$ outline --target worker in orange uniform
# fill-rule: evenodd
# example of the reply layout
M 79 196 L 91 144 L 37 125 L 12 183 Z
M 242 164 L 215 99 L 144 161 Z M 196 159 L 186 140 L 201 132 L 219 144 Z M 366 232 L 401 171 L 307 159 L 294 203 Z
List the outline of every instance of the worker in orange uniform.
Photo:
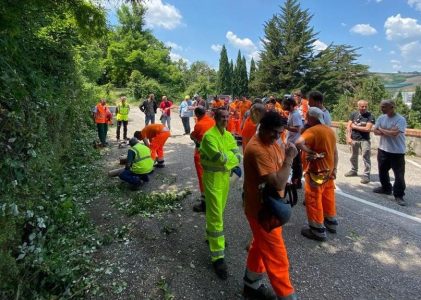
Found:
M 242 120 L 244 116 L 245 113 L 251 108 L 252 104 L 252 102 L 245 97 L 247 96 L 242 96 L 240 102 L 238 106 L 238 108 L 240 115 L 240 120 Z
M 139 140 L 143 140 L 144 144 L 151 149 L 151 157 L 156 163 L 155 167 L 161 168 L 165 167 L 164 162 L 164 151 L 163 147 L 168 138 L 171 134 L 168 128 L 161 124 L 150 124 L 145 127 L 142 131 L 135 131 L 134 136 Z
M 92 116 L 97 126 L 98 136 L 101 144 L 99 144 L 103 147 L 107 146 L 108 144 L 106 140 L 108 128 L 108 124 L 112 124 L 112 115 L 106 103 L 106 99 L 100 99 L 100 101 L 95 107 L 93 111 Z
M 303 98 L 303 95 L 301 90 L 295 90 L 293 93 L 293 97 L 296 103 L 297 108 L 302 118 L 303 124 L 305 120 L 306 122 L 306 118 L 309 107 L 309 103 L 307 99 Z
M 222 108 L 225 106 L 225 101 L 222 99 L 220 99 L 216 96 L 215 96 L 212 102 L 212 109 L 213 111 L 217 109 Z
M 307 120 L 308 128 L 302 133 L 300 138 L 296 142 L 297 147 L 304 152 L 304 159 L 303 163 L 305 175 L 305 202 L 308 221 L 309 225 L 301 230 L 301 234 L 306 237 L 318 241 L 326 241 L 327 237 L 326 233 L 326 229 L 331 233 L 336 233 L 338 223 L 336 218 L 335 189 L 334 181 L 336 177 L 338 158 L 338 154 L 335 134 L 331 128 L 325 125 L 322 110 L 316 107 L 310 107 L 307 114 Z
M 206 114 L 206 111 L 204 107 L 198 107 L 194 109 L 194 113 L 197 119 L 197 123 L 195 124 L 194 131 L 190 134 L 190 138 L 195 142 L 194 161 L 195 166 L 199 183 L 199 187 L 201 194 L 200 203 L 193 206 L 193 211 L 198 212 L 205 212 L 206 207 L 205 200 L 204 188 L 202 179 L 203 173 L 203 169 L 200 162 L 200 157 L 199 148 L 204 134 L 211 128 L 215 125 L 215 120 Z
M 243 128 L 241 132 L 243 153 L 245 152 L 246 146 L 252 137 L 256 134 L 257 126 L 266 111 L 265 107 L 263 104 L 257 103 L 252 106 L 250 110 L 250 116 L 245 120 Z
M 249 249 L 244 280 L 244 288 L 243 293 L 246 299 L 297 299 L 289 274 L 289 263 L 286 249 L 282 235 L 282 226 L 277 227 L 268 232 L 262 226 L 259 222 L 259 212 L 262 208 L 262 199 L 261 186 L 266 185 L 272 186 L 282 197 L 289 175 L 293 159 L 297 155 L 297 150 L 293 144 L 281 147 L 277 142 L 287 123 L 287 119 L 276 112 L 268 111 L 261 120 L 258 133 L 248 142 L 244 157 L 244 210 L 253 235 L 253 239 Z M 266 271 L 275 293 L 261 282 Z
M 240 101 L 238 97 L 235 97 L 233 103 L 232 101 L 229 105 L 229 118 L 227 128 L 228 131 L 235 135 L 239 135 L 240 133 L 240 129 L 241 121 L 239 111 L 239 107 Z

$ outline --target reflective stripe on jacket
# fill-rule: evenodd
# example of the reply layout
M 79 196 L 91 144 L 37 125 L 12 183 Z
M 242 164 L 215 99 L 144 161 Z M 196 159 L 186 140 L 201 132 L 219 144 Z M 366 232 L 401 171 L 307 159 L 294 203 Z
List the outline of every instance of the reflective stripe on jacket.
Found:
M 205 133 L 201 142 L 199 151 L 201 164 L 204 170 L 210 172 L 227 172 L 239 165 L 241 158 L 240 152 L 235 139 L 230 132 L 225 130 L 222 135 L 216 126 L 214 126 Z
M 146 174 L 150 173 L 153 169 L 154 162 L 151 157 L 151 150 L 146 146 L 140 143 L 138 143 L 130 149 L 135 152 L 135 157 L 133 161 L 133 163 L 131 167 L 131 171 L 136 174 Z
M 128 104 L 122 105 L 122 103 L 119 103 L 117 107 L 118 111 L 116 119 L 118 120 L 116 121 L 128 121 L 128 115 L 130 110 L 130 106 Z

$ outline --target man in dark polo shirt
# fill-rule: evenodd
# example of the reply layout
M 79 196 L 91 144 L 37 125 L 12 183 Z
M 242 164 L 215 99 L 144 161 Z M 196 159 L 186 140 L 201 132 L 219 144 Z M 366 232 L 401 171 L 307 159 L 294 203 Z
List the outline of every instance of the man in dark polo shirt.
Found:
M 367 111 L 368 106 L 368 102 L 364 100 L 358 100 L 358 111 L 352 112 L 347 123 L 347 142 L 351 147 L 351 156 L 350 160 L 352 167 L 350 171 L 345 174 L 346 177 L 358 176 L 358 156 L 361 149 L 364 165 L 364 172 L 360 183 L 366 184 L 370 182 L 371 160 L 370 158 L 371 154 L 371 150 L 370 133 L 375 122 L 373 115 Z

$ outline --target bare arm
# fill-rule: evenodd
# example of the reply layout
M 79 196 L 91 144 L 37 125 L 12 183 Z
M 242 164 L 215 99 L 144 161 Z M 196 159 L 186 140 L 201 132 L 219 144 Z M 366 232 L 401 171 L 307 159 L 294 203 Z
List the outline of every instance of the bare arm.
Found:
M 397 127 L 393 127 L 393 128 L 388 130 L 388 129 L 379 128 L 378 130 L 383 134 L 381 135 L 390 136 L 397 136 L 400 132 L 398 128 Z
M 369 122 L 365 125 L 367 126 L 358 126 L 354 124 L 351 124 L 351 128 L 359 131 L 366 132 L 371 132 L 372 130 L 373 124 L 370 122 Z
M 346 138 L 347 144 L 351 144 L 352 142 L 351 136 L 352 128 L 352 124 L 353 124 L 352 120 L 349 120 L 347 124 L 346 131 Z
M 144 144 L 148 147 L 150 147 L 150 144 L 148 139 L 146 138 L 143 139 Z

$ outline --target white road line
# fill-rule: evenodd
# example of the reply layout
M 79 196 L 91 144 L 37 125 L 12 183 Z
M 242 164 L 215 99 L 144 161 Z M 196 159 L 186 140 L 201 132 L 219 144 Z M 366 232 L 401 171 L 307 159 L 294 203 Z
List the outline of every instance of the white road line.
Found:
M 352 195 L 350 195 L 344 192 L 337 188 L 336 190 L 336 194 L 340 195 L 352 200 L 363 203 L 365 204 L 388 212 L 411 220 L 416 222 L 421 223 L 421 219 L 392 209 L 367 201 Z
M 406 159 L 407 162 L 419 168 L 421 168 L 421 165 L 409 159 Z

